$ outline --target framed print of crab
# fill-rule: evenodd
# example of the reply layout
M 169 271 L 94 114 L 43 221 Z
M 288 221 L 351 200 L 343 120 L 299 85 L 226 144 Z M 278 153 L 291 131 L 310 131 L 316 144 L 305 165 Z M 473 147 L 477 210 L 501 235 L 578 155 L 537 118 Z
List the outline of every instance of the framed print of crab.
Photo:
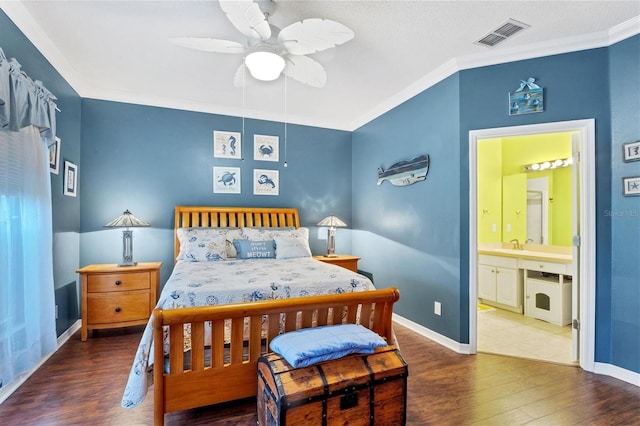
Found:
M 254 160 L 270 161 L 279 162 L 279 136 L 257 135 L 257 133 L 254 137 Z
M 254 169 L 253 174 L 253 179 L 254 195 L 279 195 L 279 171 L 277 170 Z
M 241 169 L 238 167 L 213 167 L 213 193 L 236 194 L 241 194 Z
M 217 131 L 213 131 L 213 139 L 214 157 L 221 158 L 242 159 L 242 155 L 241 150 L 242 146 L 241 139 L 241 133 L 237 132 Z

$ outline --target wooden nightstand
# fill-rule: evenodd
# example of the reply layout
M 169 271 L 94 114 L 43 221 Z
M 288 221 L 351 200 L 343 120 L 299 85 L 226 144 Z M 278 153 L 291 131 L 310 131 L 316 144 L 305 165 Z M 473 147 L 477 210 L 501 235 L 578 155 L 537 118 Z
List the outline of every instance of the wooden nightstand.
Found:
M 103 329 L 146 324 L 157 302 L 159 287 L 161 262 L 139 263 L 134 266 L 119 267 L 115 264 L 96 264 L 86 266 L 76 271 L 81 275 L 81 301 L 82 319 L 81 340 L 86 341 L 89 329 Z
M 327 263 L 334 264 L 350 270 L 354 272 L 358 272 L 358 262 L 361 258 L 356 256 L 348 255 L 336 255 L 331 257 L 322 255 L 317 255 L 312 257 L 315 259 Z

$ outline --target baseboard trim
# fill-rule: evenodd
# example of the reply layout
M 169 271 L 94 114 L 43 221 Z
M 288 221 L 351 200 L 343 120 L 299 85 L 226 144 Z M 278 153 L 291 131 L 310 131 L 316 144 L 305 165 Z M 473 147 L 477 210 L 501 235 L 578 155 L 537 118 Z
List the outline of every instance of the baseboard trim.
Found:
M 423 326 L 394 313 L 393 316 L 393 321 L 449 349 L 461 354 L 472 354 L 468 344 L 459 343 L 449 338 L 431 330 Z M 595 362 L 593 373 L 601 375 L 606 375 L 631 384 L 640 387 L 640 374 L 611 364 Z
M 395 313 L 393 315 L 393 320 L 399 324 L 441 345 L 458 353 L 465 354 L 472 354 L 470 350 L 470 345 L 457 342 L 454 340 L 440 334 L 419 324 L 405 318 Z
M 67 342 L 71 336 L 81 329 L 81 320 L 79 319 L 69 327 L 65 332 L 60 335 L 57 339 L 58 348 L 60 348 L 63 344 Z
M 79 318 L 76 322 L 57 338 L 57 348 L 49 354 L 41 359 L 39 363 L 30 370 L 16 377 L 12 383 L 4 386 L 0 389 L 0 405 L 8 398 L 57 351 L 71 336 L 81 328 L 81 321 Z
M 594 373 L 609 376 L 626 382 L 636 386 L 640 388 L 640 374 L 614 365 L 605 363 L 595 362 L 594 367 Z

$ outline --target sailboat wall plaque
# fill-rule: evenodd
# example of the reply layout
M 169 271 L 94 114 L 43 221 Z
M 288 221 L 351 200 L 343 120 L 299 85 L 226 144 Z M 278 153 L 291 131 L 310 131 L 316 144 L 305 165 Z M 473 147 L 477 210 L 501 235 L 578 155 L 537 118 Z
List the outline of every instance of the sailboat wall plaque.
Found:
M 417 182 L 425 180 L 429 170 L 429 163 L 430 165 L 429 155 L 420 155 L 409 160 L 400 161 L 393 164 L 385 170 L 382 166 L 378 167 L 378 176 L 377 185 L 381 185 L 385 180 L 389 181 L 392 185 L 399 186 L 405 186 L 413 184 Z

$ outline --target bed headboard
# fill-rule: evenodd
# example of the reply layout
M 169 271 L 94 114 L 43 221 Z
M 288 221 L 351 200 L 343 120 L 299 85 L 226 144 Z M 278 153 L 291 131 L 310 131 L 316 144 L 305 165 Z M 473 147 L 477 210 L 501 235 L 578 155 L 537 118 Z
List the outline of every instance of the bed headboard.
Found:
M 222 207 L 200 206 L 176 206 L 175 211 L 174 234 L 174 259 L 178 256 L 180 247 L 177 235 L 177 229 L 183 227 L 271 227 L 275 228 L 288 227 L 300 228 L 298 209 L 294 208 L 267 208 L 245 207 Z

